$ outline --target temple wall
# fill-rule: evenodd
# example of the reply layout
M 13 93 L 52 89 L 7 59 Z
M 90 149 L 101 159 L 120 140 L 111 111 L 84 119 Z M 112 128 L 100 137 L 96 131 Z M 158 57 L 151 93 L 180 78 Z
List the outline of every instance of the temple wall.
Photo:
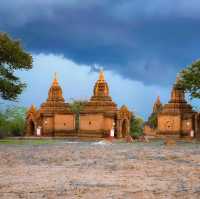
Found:
M 104 130 L 110 131 L 111 130 L 113 126 L 114 120 L 113 118 L 105 118 L 104 121 Z
M 190 119 L 184 120 L 182 120 L 182 131 L 184 132 L 188 132 L 188 133 L 193 129 L 194 131 L 193 126 L 193 122 L 191 117 Z
M 103 114 L 83 114 L 85 115 L 80 115 L 80 130 L 86 130 L 91 131 L 96 130 L 94 131 L 98 130 L 102 130 L 103 129 L 104 119 Z
M 55 131 L 57 131 L 62 130 L 60 131 L 74 130 L 75 128 L 75 116 L 72 114 L 56 114 L 54 117 L 54 125 Z
M 149 125 L 145 124 L 144 127 L 143 131 L 145 135 L 150 136 L 155 136 L 156 134 L 156 129 L 150 127 Z
M 159 115 L 158 118 L 158 132 L 161 133 L 161 132 L 164 133 L 180 133 L 181 129 L 181 120 L 180 115 Z
M 52 136 L 52 135 L 54 131 L 54 117 L 45 117 L 43 118 L 42 129 L 42 135 L 47 136 Z

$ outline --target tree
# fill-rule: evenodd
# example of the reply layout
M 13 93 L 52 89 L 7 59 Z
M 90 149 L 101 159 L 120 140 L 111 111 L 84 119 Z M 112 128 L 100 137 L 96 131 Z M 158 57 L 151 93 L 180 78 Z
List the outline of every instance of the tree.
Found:
M 25 126 L 25 122 L 26 108 L 22 107 L 11 107 L 0 111 L 0 137 L 9 136 L 19 136 L 23 135 L 24 130 Z
M 157 119 L 158 112 L 153 112 L 149 117 L 147 123 L 151 128 L 157 128 L 158 123 L 157 125 L 158 122 Z
M 193 98 L 200 98 L 200 60 L 198 60 L 190 65 L 185 69 L 180 72 L 180 76 L 179 78 L 178 85 L 182 88 L 187 92 L 190 93 L 190 97 Z
M 16 100 L 18 95 L 22 92 L 26 85 L 26 84 L 20 81 L 19 77 L 16 76 L 15 73 L 16 70 L 28 70 L 32 68 L 32 56 L 29 54 L 25 52 L 20 43 L 18 40 L 12 40 L 8 35 L 4 33 L 0 33 L 0 97 L 6 100 Z
M 147 123 L 150 127 L 155 129 L 156 127 L 157 129 L 158 123 L 158 115 L 162 110 L 162 106 L 161 104 L 160 108 L 157 109 L 152 112 L 148 119 Z
M 130 134 L 131 136 L 137 138 L 143 134 L 143 130 L 144 120 L 142 118 L 135 116 L 134 115 L 131 119 Z
M 87 102 L 82 100 L 74 100 L 69 104 L 70 106 L 71 111 L 75 114 L 76 118 L 76 130 L 78 133 L 79 128 L 80 112 L 83 110 L 84 106 Z

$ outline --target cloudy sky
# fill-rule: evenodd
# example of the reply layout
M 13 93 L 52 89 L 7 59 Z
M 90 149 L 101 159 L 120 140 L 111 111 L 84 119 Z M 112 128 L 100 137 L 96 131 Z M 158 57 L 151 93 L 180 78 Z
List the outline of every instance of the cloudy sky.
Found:
M 20 38 L 26 50 L 33 54 L 34 62 L 34 68 L 28 72 L 20 72 L 19 74 L 23 80 L 27 82 L 28 86 L 20 98 L 19 103 L 26 106 L 34 103 L 38 106 L 46 99 L 48 89 L 51 83 L 54 72 L 58 72 L 60 81 L 66 101 L 71 98 L 86 99 L 91 96 L 94 83 L 98 76 L 97 72 L 99 67 L 103 67 L 110 87 L 112 97 L 119 105 L 126 104 L 139 115 L 146 117 L 151 111 L 153 102 L 159 94 L 163 103 L 167 102 L 170 94 L 171 86 L 175 79 L 177 73 L 183 68 L 195 60 L 199 59 L 200 45 L 200 0 L 194 0 L 92 0 L 8 0 L 0 0 L 0 31 L 7 32 L 14 38 Z

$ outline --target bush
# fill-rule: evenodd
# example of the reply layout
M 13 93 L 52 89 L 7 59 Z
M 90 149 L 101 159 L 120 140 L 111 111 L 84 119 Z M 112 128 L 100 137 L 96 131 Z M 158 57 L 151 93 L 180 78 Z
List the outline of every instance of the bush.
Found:
M 143 136 L 143 130 L 144 120 L 142 118 L 135 116 L 133 116 L 131 120 L 131 124 L 130 133 L 131 136 L 136 139 L 140 137 L 142 134 Z
M 23 107 L 13 107 L 11 108 L 7 108 L 5 111 L 1 110 L 0 115 L 0 138 L 6 137 L 9 136 L 22 136 L 24 131 L 25 125 L 25 119 L 26 109 Z
M 0 129 L 0 139 L 5 138 L 3 137 L 7 137 L 6 136 L 3 130 Z
M 148 119 L 148 122 L 147 123 L 150 127 L 155 129 L 155 127 L 156 129 L 158 124 L 157 117 L 158 113 L 153 112 Z

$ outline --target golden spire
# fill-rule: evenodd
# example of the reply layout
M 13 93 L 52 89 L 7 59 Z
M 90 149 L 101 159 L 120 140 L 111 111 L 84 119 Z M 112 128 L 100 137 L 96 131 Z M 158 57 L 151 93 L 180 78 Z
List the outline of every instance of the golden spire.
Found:
M 36 111 L 37 110 L 35 105 L 33 103 L 28 110 L 27 112 L 28 114 L 31 113 L 35 113 Z
M 103 69 L 100 69 L 99 76 L 99 80 L 100 82 L 104 82 L 105 80 L 104 72 Z
M 162 103 L 160 101 L 160 96 L 157 96 L 157 98 L 156 103 L 158 104 Z
M 57 74 L 55 71 L 54 75 L 53 86 L 57 86 L 58 85 Z

